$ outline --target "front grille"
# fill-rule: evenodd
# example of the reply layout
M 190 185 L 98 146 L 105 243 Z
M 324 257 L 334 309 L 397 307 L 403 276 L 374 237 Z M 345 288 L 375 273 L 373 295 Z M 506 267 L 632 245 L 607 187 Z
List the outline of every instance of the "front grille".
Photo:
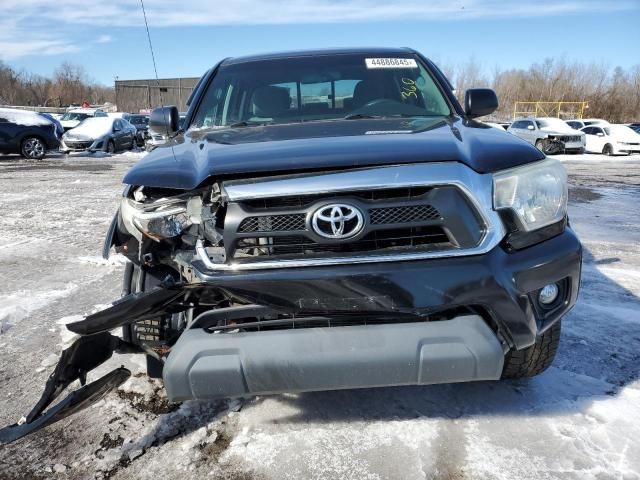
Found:
M 228 203 L 224 219 L 223 243 L 216 245 L 224 248 L 226 261 L 256 262 L 285 256 L 290 259 L 335 256 L 385 254 L 414 249 L 421 252 L 451 249 L 464 249 L 476 247 L 483 237 L 486 228 L 482 218 L 463 192 L 453 185 L 401 188 L 292 196 L 246 200 Z M 362 213 L 362 228 L 350 238 L 332 238 L 323 231 L 315 231 L 319 227 L 309 220 L 317 212 L 334 204 L 351 206 Z M 347 233 L 350 227 L 349 223 L 344 223 Z
M 248 217 L 243 220 L 238 228 L 238 232 L 263 232 L 286 231 L 298 231 L 306 229 L 305 222 L 306 214 L 290 214 L 288 215 L 274 215 L 254 217 Z
M 562 136 L 564 137 L 560 137 L 560 140 L 564 142 L 578 142 L 582 139 L 581 138 L 580 136 Z
M 78 149 L 85 149 L 89 148 L 92 144 L 94 142 L 90 141 L 65 141 L 65 143 L 69 148 Z
M 394 313 L 364 312 L 354 313 L 349 303 L 343 311 L 339 299 L 332 299 L 332 311 L 330 316 L 324 316 L 320 309 L 318 314 L 291 315 L 280 315 L 275 318 L 249 318 L 228 322 L 224 321 L 217 325 L 206 328 L 206 331 L 233 334 L 245 332 L 251 332 L 275 330 L 285 330 L 307 328 L 337 328 L 341 327 L 412 323 L 421 322 L 432 322 L 445 321 L 462 315 L 477 314 L 481 311 L 479 307 L 471 306 L 459 306 L 432 312 L 427 315 Z
M 286 255 L 320 253 L 352 253 L 369 252 L 388 248 L 415 247 L 440 244 L 449 245 L 449 239 L 441 227 L 412 227 L 412 228 L 381 230 L 372 232 L 359 240 L 345 243 L 318 243 L 304 236 L 298 235 L 271 237 L 269 244 L 259 245 L 260 237 L 244 238 L 239 241 L 237 252 L 247 255 Z
M 381 208 L 375 208 L 370 210 L 370 220 L 372 224 L 387 224 L 410 223 L 421 221 L 435 220 L 440 218 L 440 214 L 435 208 L 430 205 L 414 205 L 412 206 L 393 207 Z

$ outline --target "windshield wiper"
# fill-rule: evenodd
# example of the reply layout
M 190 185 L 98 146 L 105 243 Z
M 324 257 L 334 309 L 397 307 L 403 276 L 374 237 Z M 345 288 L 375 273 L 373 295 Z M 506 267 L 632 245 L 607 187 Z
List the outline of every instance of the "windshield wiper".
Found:
M 264 126 L 269 124 L 271 122 L 260 122 L 244 121 L 240 121 L 229 125 L 229 128 L 249 127 L 252 126 Z
M 351 114 L 344 117 L 342 118 L 345 120 L 367 119 L 379 119 L 384 117 L 380 115 L 378 115 L 377 115 L 357 113 L 358 114 Z
M 365 114 L 358 113 L 356 114 L 352 114 L 342 118 L 346 120 L 365 119 L 375 119 L 398 118 L 426 117 L 434 117 L 442 115 L 418 114 L 412 114 L 400 113 L 383 115 Z
M 397 113 L 399 114 L 395 114 L 387 115 L 386 118 L 403 118 L 422 117 L 439 117 L 443 115 L 423 114 L 415 114 Z

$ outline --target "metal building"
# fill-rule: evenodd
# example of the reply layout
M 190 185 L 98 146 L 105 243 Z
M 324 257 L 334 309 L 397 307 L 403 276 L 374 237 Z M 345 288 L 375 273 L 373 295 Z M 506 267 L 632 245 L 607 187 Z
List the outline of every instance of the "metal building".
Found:
M 136 113 L 142 110 L 149 110 L 161 105 L 176 105 L 181 112 L 187 109 L 186 102 L 191 92 L 199 79 L 198 77 L 189 78 L 153 79 L 127 80 L 115 80 L 115 98 L 118 111 Z

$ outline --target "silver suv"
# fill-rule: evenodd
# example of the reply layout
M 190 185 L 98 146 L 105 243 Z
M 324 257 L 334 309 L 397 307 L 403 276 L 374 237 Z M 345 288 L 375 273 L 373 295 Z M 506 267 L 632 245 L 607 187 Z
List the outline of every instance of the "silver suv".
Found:
M 507 130 L 509 132 L 521 138 L 534 145 L 546 154 L 565 153 L 584 153 L 585 149 L 585 135 L 573 129 L 562 120 L 558 118 L 547 117 L 543 118 L 530 118 L 524 118 L 516 119 Z

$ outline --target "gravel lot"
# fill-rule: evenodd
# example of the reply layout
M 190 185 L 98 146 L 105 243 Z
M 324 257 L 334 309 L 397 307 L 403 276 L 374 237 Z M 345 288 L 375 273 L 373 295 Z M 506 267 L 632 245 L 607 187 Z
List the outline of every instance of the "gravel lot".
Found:
M 570 175 L 570 218 L 585 247 L 582 291 L 577 307 L 565 318 L 560 351 L 552 368 L 532 380 L 283 395 L 225 402 L 187 402 L 179 406 L 166 404 L 161 384 L 145 378 L 139 357 L 118 356 L 89 376 L 94 379 L 122 363 L 138 373 L 118 391 L 91 408 L 21 441 L 0 448 L 0 478 L 91 478 L 366 479 L 640 479 L 640 156 L 608 158 L 597 155 L 556 156 L 566 164 Z M 63 325 L 103 307 L 119 296 L 123 260 L 116 256 L 105 262 L 100 256 L 103 237 L 119 200 L 122 174 L 144 153 L 128 153 L 120 155 L 53 157 L 37 163 L 0 155 L 0 366 L 0 424 L 14 423 L 35 403 L 60 352 L 71 340 Z

